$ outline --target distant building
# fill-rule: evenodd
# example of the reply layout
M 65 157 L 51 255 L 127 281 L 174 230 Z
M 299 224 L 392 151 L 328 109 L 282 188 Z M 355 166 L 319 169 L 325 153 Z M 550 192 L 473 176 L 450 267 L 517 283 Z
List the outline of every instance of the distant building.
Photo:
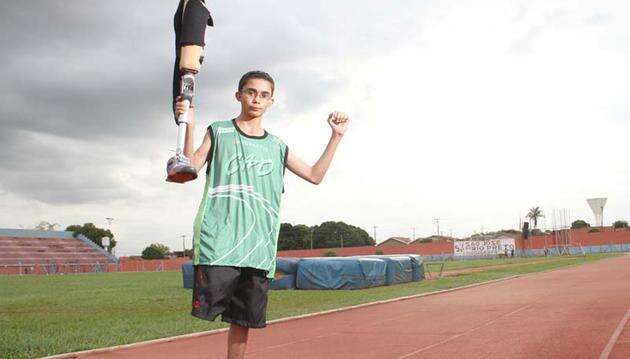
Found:
M 426 238 L 418 238 L 415 240 L 409 243 L 410 244 L 417 244 L 431 242 L 452 242 L 453 238 L 452 237 L 437 235 L 433 235 Z
M 379 246 L 405 246 L 411 242 L 411 239 L 404 237 L 391 237 L 386 240 L 376 245 Z

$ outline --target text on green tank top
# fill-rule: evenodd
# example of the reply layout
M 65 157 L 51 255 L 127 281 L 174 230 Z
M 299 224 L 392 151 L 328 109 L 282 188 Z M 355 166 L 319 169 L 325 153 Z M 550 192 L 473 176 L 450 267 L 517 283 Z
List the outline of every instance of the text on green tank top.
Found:
M 267 277 L 273 278 L 275 272 L 277 244 L 280 225 L 279 215 L 284 173 L 288 148 L 279 138 L 267 132 L 261 136 L 250 136 L 241 131 L 233 120 L 213 122 L 209 127 L 212 143 L 209 155 L 204 194 L 195 219 L 194 228 L 194 264 L 220 265 L 257 268 L 267 271 Z

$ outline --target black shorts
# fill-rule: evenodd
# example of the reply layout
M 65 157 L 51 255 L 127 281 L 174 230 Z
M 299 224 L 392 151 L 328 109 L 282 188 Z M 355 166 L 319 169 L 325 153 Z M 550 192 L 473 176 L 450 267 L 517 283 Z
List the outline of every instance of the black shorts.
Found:
M 194 276 L 192 310 L 191 314 L 198 318 L 213 321 L 221 313 L 222 321 L 250 328 L 266 328 L 266 318 L 267 296 L 270 281 L 266 276 L 266 271 L 247 267 L 241 267 L 200 265 L 194 265 Z

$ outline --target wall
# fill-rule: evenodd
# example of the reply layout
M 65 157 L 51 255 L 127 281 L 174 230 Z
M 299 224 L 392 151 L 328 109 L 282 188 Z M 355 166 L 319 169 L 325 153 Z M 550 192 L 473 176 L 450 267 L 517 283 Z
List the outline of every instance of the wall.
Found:
M 184 258 L 179 258 L 159 260 L 128 259 L 120 259 L 118 264 L 110 264 L 107 271 L 122 271 L 126 272 L 143 271 L 180 271 L 183 263 L 192 260 L 185 256 Z
M 320 257 L 326 252 L 333 251 L 339 256 L 372 255 L 378 250 L 385 254 L 414 254 L 429 255 L 436 254 L 453 253 L 453 242 L 435 242 L 433 243 L 428 243 L 400 246 L 381 246 L 379 247 L 371 246 L 337 248 L 325 248 L 309 250 L 294 250 L 278 251 L 278 257 Z
M 590 246 L 609 245 L 630 244 L 630 230 L 616 231 L 608 231 L 591 233 L 581 230 L 573 230 L 571 236 L 573 245 Z M 555 240 L 553 235 L 544 235 L 542 236 L 535 236 L 526 240 L 520 239 L 517 240 L 517 248 L 522 249 L 542 249 L 556 246 Z

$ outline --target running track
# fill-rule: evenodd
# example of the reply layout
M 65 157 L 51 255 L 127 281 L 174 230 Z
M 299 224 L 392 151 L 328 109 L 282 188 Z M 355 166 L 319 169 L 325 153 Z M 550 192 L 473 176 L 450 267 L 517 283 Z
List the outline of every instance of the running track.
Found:
M 456 291 L 376 305 L 269 325 L 265 330 L 251 330 L 247 358 L 463 358 L 630 358 L 630 254 L 578 266 L 521 277 Z M 94 358 L 225 358 L 227 332 L 213 334 L 117 350 L 104 353 L 79 356 Z

